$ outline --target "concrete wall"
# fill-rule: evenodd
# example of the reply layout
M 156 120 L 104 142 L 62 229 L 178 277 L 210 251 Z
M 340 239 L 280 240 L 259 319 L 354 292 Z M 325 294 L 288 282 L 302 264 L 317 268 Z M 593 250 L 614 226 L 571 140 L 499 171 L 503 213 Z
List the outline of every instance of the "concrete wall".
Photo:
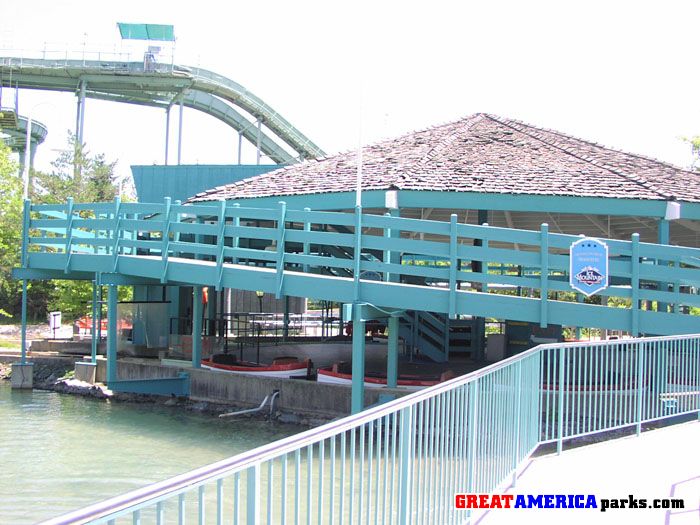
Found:
M 118 365 L 118 376 L 119 380 L 175 377 L 182 369 L 191 375 L 191 399 L 199 401 L 235 405 L 247 408 L 259 406 L 265 396 L 271 394 L 276 388 L 281 392 L 276 405 L 282 412 L 298 414 L 303 416 L 330 419 L 348 415 L 350 411 L 350 387 L 324 384 L 302 380 L 265 378 L 197 369 L 184 369 L 136 360 L 119 360 Z M 365 406 L 378 402 L 380 394 L 402 396 L 408 394 L 405 390 L 385 388 L 381 389 L 365 389 Z M 98 382 L 104 382 L 105 378 L 106 363 L 105 359 L 99 359 L 96 377 Z

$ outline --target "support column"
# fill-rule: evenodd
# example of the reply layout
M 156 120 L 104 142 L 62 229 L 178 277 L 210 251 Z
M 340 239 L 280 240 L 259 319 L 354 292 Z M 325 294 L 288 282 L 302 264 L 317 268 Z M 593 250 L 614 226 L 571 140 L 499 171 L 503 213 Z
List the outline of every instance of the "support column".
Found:
M 192 366 L 195 368 L 201 368 L 202 348 L 202 341 L 201 337 L 202 329 L 202 286 L 193 286 L 192 331 Z
M 290 313 L 290 305 L 289 296 L 284 296 L 284 306 L 283 329 L 283 341 L 287 342 L 289 335 Z
M 388 339 L 387 362 L 387 386 L 391 388 L 396 388 L 398 381 L 398 358 L 399 354 L 398 350 L 399 336 L 399 318 L 393 316 L 388 318 Z
M 80 87 L 80 102 L 79 125 L 79 129 L 77 135 L 78 140 L 80 145 L 82 146 L 84 139 L 84 125 L 85 117 L 86 95 L 86 82 L 81 80 Z
M 365 322 L 361 319 L 359 306 L 354 303 L 352 318 L 353 325 L 352 344 L 352 377 L 351 400 L 351 414 L 360 413 L 364 407 L 364 386 L 365 364 Z
M 97 332 L 97 321 L 98 299 L 98 294 L 99 278 L 97 273 L 93 282 L 92 299 L 92 314 L 91 337 L 91 363 L 96 364 L 97 349 L 98 345 Z
M 118 318 L 117 312 L 118 306 L 118 287 L 115 285 L 109 285 L 108 288 L 107 312 L 108 324 L 107 328 L 108 332 L 107 341 L 107 355 L 106 378 L 108 384 L 117 380 L 117 344 L 118 328 L 117 324 Z
M 182 96 L 179 103 L 179 116 L 178 139 L 178 145 L 177 160 L 177 164 L 180 165 L 181 163 L 182 139 L 183 117 L 183 110 L 184 106 Z
M 485 360 L 484 344 L 485 334 L 485 318 L 481 317 L 474 317 L 472 340 L 471 342 L 473 350 L 472 356 L 481 361 Z M 480 226 L 488 223 L 488 210 L 478 210 L 477 222 Z M 484 273 L 482 261 L 472 261 L 472 272 Z M 474 239 L 474 246 L 483 246 L 483 241 L 480 239 Z M 475 286 L 476 290 L 480 292 L 484 291 L 484 286 L 480 283 Z M 488 267 L 484 270 L 488 272 Z
M 27 319 L 27 281 L 25 278 L 22 282 L 22 289 L 21 312 L 21 364 L 26 364 L 27 341 L 26 337 Z M 29 235 L 26 232 L 25 235 Z
M 21 333 L 21 359 L 19 363 L 12 363 L 11 384 L 11 388 L 16 389 L 33 388 L 33 364 L 26 361 L 26 338 L 27 304 L 27 280 L 22 280 Z
M 660 219 L 658 222 L 658 243 L 666 245 L 670 244 L 670 221 L 665 219 Z M 657 312 L 668 312 L 668 303 L 657 302 Z M 668 283 L 662 282 L 658 282 L 659 290 L 664 292 L 668 291 Z M 660 260 L 656 264 L 667 266 L 669 262 Z
M 261 156 L 261 124 L 262 122 L 260 118 L 258 118 L 257 123 L 257 137 L 256 150 L 257 148 L 256 157 L 257 161 L 256 164 L 258 165 L 260 164 Z
M 171 107 L 169 104 L 166 110 L 166 119 L 165 142 L 165 156 L 164 163 L 167 167 L 169 158 L 169 143 L 170 137 L 169 139 L 170 129 L 170 113 Z

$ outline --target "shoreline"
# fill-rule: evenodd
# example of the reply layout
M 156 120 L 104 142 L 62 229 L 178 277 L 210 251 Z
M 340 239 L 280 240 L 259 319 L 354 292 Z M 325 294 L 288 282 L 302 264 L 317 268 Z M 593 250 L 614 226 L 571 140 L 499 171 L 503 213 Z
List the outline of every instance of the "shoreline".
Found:
M 155 395 L 113 392 L 104 385 L 100 383 L 93 384 L 77 380 L 72 377 L 73 365 L 68 366 L 65 362 L 52 366 L 40 363 L 34 373 L 34 389 L 55 392 L 59 394 L 74 395 L 91 398 L 104 402 L 114 402 L 138 405 L 147 404 L 156 405 L 198 413 L 208 416 L 217 421 L 221 420 L 219 415 L 248 408 L 240 405 L 230 404 L 223 404 L 192 400 L 187 398 L 159 396 Z M 286 414 L 276 410 L 271 419 L 269 408 L 265 407 L 260 413 L 245 414 L 229 420 L 233 421 L 242 419 L 291 424 L 311 428 L 327 422 L 308 420 L 292 414 Z M 9 382 L 11 374 L 11 363 L 0 362 L 0 382 Z

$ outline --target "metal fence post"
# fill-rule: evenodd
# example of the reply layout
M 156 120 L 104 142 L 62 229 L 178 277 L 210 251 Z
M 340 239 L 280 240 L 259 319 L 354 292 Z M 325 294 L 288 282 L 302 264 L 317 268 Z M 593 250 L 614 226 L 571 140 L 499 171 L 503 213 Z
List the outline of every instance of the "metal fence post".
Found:
M 643 377 L 644 363 L 646 351 L 646 343 L 640 342 L 637 347 L 637 370 L 636 374 L 637 386 L 637 396 L 636 419 L 636 433 L 638 437 L 641 433 L 642 422 L 643 416 L 643 390 L 644 384 Z
M 260 501 L 260 465 L 257 464 L 247 469 L 247 480 L 246 495 L 247 499 L 246 516 L 246 525 L 259 525 Z
M 557 449 L 557 454 L 561 454 L 563 449 L 564 421 L 564 381 L 565 367 L 564 363 L 565 351 L 565 347 L 559 347 L 558 356 L 559 361 L 558 366 L 558 408 Z
M 411 492 L 412 470 L 413 463 L 412 459 L 413 433 L 413 405 L 400 410 L 401 423 L 401 431 L 399 445 L 400 463 L 399 478 L 400 476 L 399 511 L 399 524 L 405 525 L 411 522 L 411 514 L 410 510 L 411 506 L 410 496 Z

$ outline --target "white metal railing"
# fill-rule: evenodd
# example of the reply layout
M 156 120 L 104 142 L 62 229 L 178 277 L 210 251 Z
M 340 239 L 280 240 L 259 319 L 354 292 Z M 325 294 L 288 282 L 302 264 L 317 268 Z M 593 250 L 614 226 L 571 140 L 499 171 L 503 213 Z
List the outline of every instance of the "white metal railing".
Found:
M 514 482 L 518 469 L 541 442 L 562 441 L 572 437 L 634 425 L 639 433 L 643 422 L 700 412 L 700 335 L 693 335 L 580 344 L 576 343 L 543 345 L 475 372 L 385 404 L 164 481 L 128 493 L 48 521 L 44 525 L 133 522 L 183 522 L 197 519 L 201 523 L 355 523 L 462 523 L 467 515 L 453 507 L 452 495 L 457 492 L 492 492 Z M 671 408 L 668 398 L 677 400 Z

